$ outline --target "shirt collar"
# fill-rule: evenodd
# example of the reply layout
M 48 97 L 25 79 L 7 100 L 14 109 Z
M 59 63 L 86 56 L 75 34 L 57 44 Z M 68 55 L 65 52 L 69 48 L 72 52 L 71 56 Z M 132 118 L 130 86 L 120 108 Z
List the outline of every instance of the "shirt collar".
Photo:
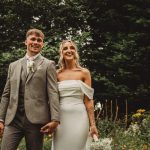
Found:
M 42 55 L 39 53 L 35 55 L 30 57 L 26 52 L 26 56 L 25 56 L 27 60 L 32 60 L 32 61 L 36 59 L 39 55 Z

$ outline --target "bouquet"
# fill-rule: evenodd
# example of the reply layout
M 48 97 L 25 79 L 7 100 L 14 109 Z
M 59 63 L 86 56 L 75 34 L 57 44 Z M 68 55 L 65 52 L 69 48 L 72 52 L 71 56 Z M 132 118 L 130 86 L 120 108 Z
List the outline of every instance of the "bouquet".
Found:
M 96 135 L 95 136 L 94 134 L 93 139 L 90 145 L 90 150 L 112 150 L 111 145 L 112 139 L 110 138 L 98 139 Z

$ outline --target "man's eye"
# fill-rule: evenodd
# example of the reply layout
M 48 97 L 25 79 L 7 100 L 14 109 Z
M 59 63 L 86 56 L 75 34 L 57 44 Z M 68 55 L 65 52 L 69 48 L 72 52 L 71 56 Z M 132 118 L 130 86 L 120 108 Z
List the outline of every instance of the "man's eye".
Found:
M 36 38 L 32 38 L 29 40 L 36 41 Z

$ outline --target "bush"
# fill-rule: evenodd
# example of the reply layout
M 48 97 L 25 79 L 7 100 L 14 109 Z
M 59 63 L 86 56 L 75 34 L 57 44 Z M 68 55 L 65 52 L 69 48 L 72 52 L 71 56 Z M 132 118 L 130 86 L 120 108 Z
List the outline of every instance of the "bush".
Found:
M 109 119 L 106 118 L 102 120 L 98 120 L 97 125 L 99 130 L 101 134 L 101 140 L 104 139 L 108 138 L 111 140 L 112 138 L 112 142 L 111 144 L 112 150 L 148 150 L 150 141 L 150 112 L 145 112 L 145 110 L 139 109 L 136 113 L 131 116 L 131 120 L 132 120 L 129 126 L 126 129 L 126 125 L 124 121 L 125 120 L 117 120 L 115 123 L 113 120 Z M 102 149 L 105 150 L 105 149 L 106 148 Z

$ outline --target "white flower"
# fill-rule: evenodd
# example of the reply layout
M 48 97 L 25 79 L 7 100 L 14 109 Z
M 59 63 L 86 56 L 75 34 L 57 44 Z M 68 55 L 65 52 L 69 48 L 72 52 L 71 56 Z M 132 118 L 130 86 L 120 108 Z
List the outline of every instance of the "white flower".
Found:
M 65 5 L 66 4 L 65 0 L 60 0 L 62 1 L 58 4 L 61 5 Z
M 124 132 L 125 135 L 128 136 L 126 135 L 134 136 L 139 135 L 141 133 L 140 128 L 138 125 L 139 124 L 131 124 L 128 129 L 128 130 Z
M 145 119 L 142 120 L 142 125 L 143 127 L 147 127 L 148 123 L 149 122 Z
M 131 127 L 133 132 L 135 133 L 139 130 L 139 126 L 137 124 L 133 124 Z
M 27 67 L 27 71 L 29 74 L 30 71 L 34 72 L 34 61 L 30 60 L 29 62 L 28 60 Z
M 95 109 L 96 110 L 100 110 L 101 112 L 102 106 L 100 102 L 98 102 L 97 104 L 96 102 Z
M 112 138 L 103 138 L 105 139 L 100 139 L 96 142 L 92 142 L 91 146 L 91 150 L 112 150 L 111 146 L 112 140 Z

